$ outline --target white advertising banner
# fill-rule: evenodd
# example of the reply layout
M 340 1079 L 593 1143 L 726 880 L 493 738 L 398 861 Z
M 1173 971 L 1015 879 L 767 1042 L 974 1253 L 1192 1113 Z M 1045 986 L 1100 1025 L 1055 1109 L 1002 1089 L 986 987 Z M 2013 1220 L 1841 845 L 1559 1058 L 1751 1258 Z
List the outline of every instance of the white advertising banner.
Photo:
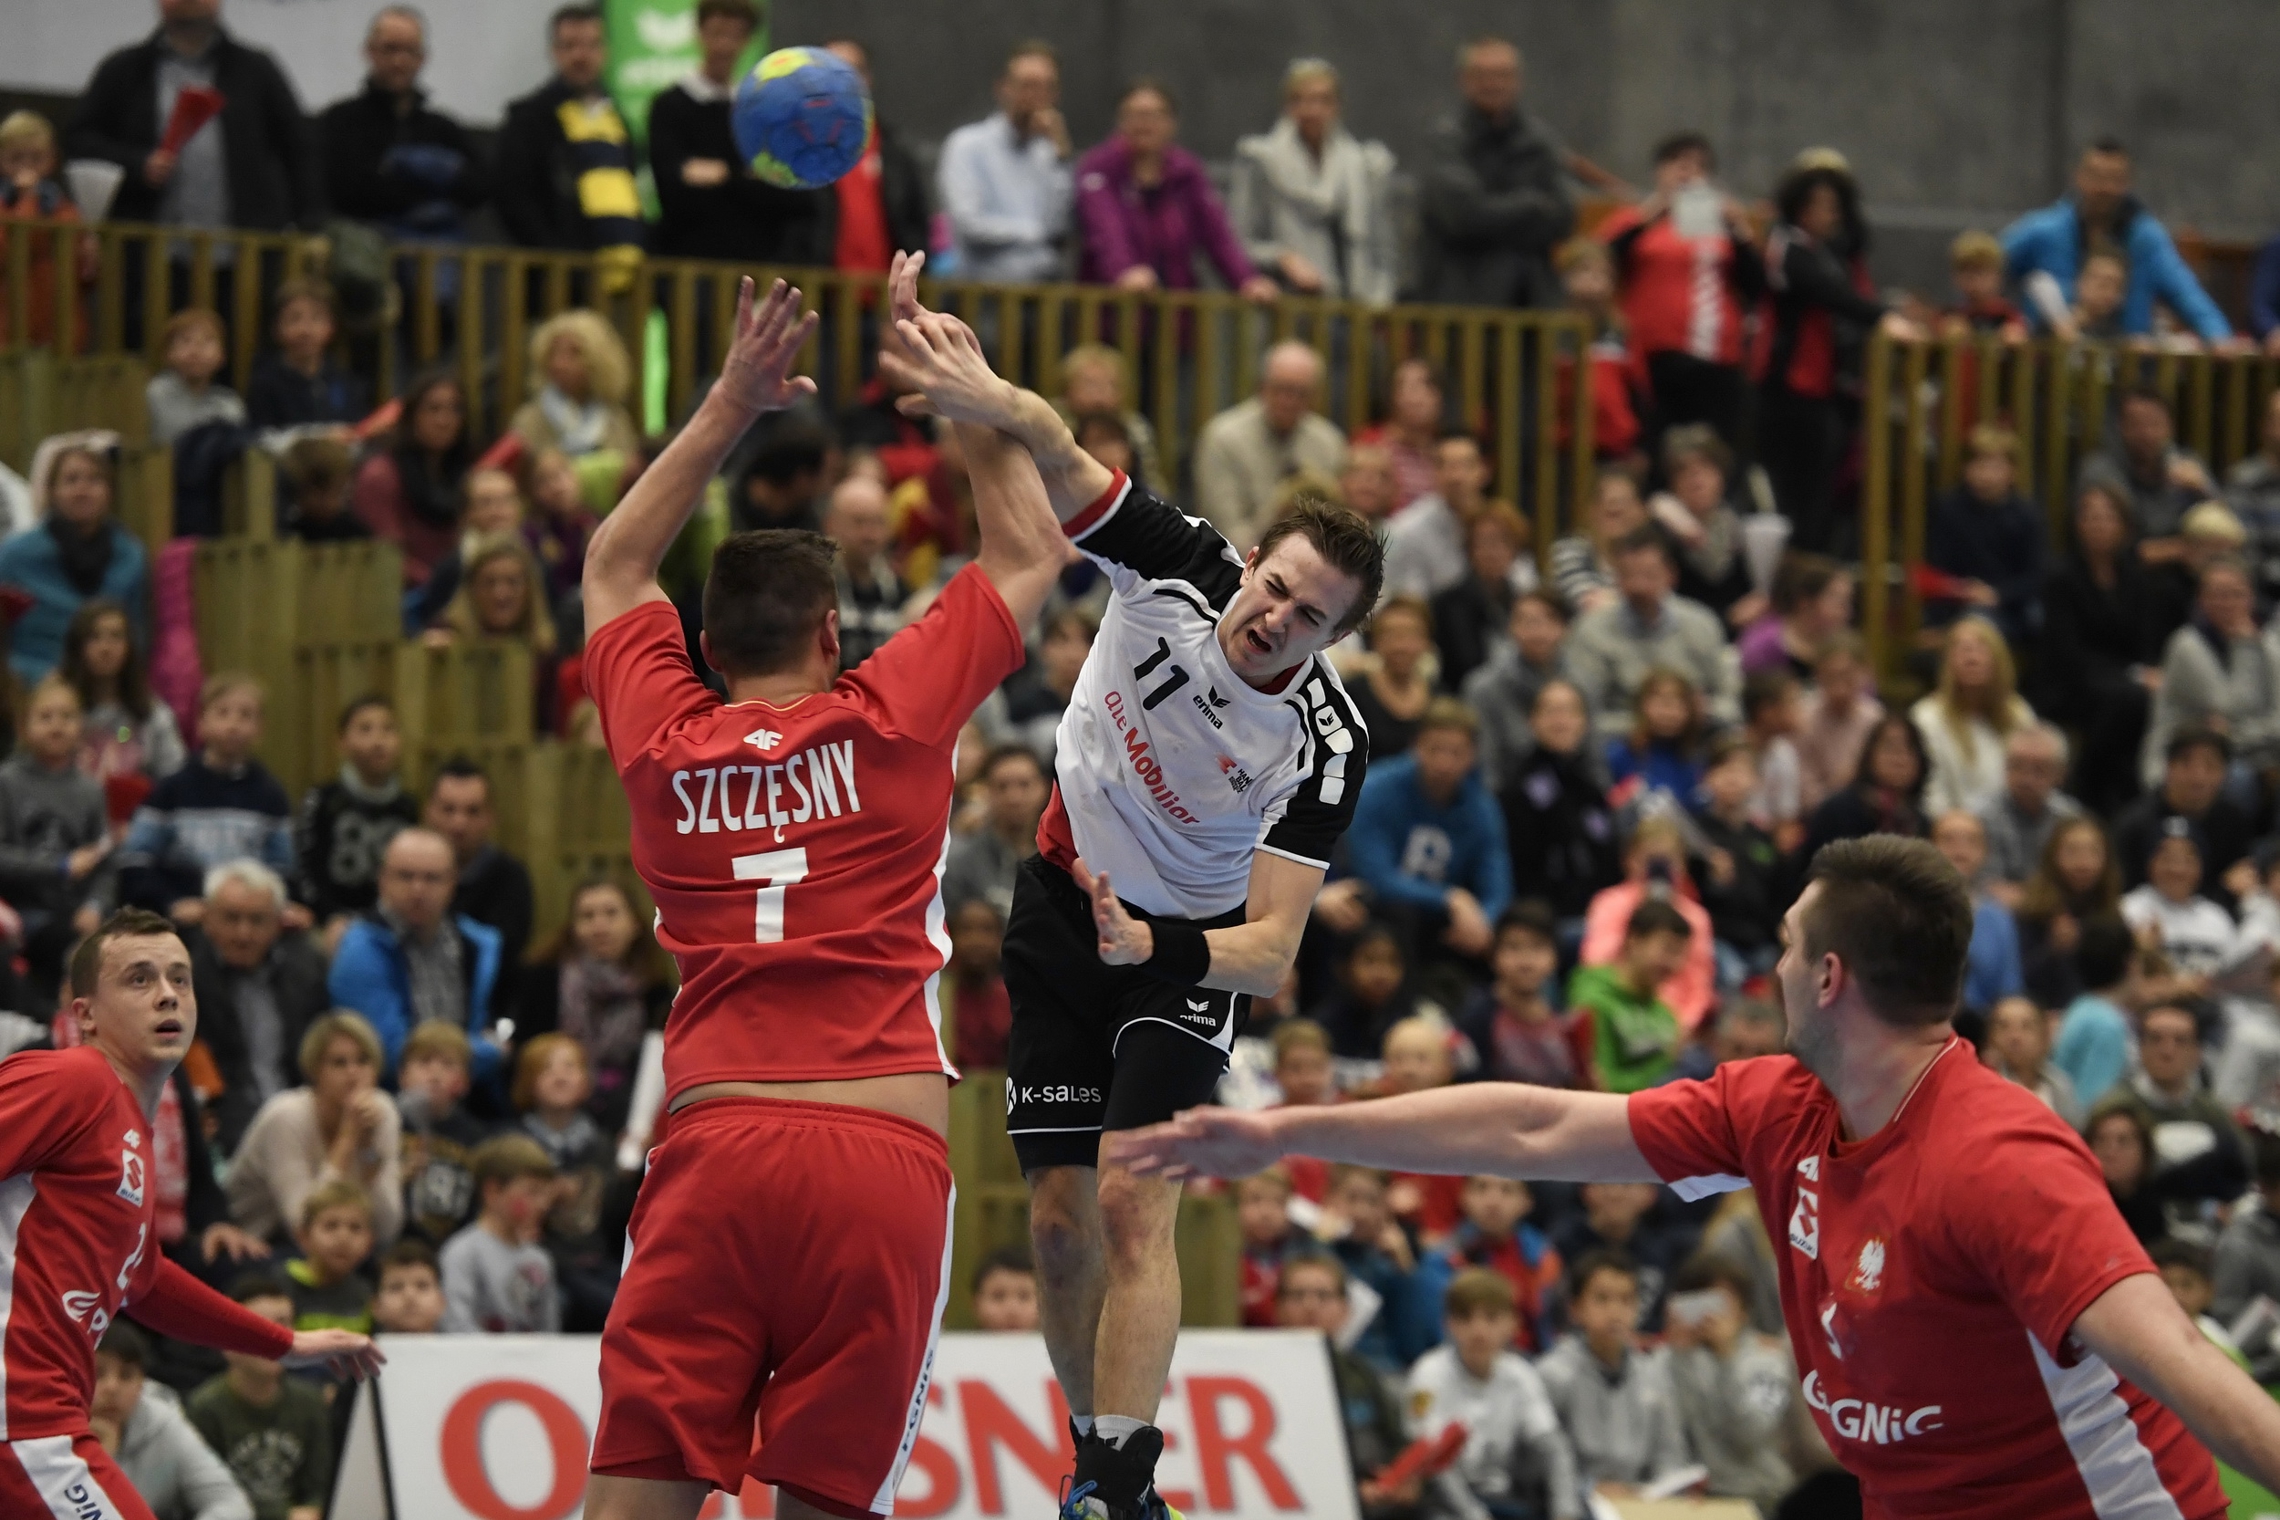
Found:
M 382 1337 L 389 1364 L 379 1385 L 377 1426 L 363 1399 L 336 1489 L 334 1520 L 568 1520 L 581 1512 L 590 1439 L 600 1404 L 597 1340 L 590 1336 Z M 1200 1331 L 1183 1333 L 1158 1421 L 1168 1440 L 1158 1482 L 1170 1504 L 1197 1520 L 1358 1520 L 1339 1406 L 1322 1338 L 1302 1331 Z M 895 1508 L 903 1520 L 958 1520 L 1050 1514 L 1068 1470 L 1066 1414 L 1041 1338 L 1023 1335 L 945 1334 L 940 1343 L 926 1415 Z M 737 1496 L 714 1495 L 704 1520 L 773 1520 L 772 1491 L 750 1484 Z

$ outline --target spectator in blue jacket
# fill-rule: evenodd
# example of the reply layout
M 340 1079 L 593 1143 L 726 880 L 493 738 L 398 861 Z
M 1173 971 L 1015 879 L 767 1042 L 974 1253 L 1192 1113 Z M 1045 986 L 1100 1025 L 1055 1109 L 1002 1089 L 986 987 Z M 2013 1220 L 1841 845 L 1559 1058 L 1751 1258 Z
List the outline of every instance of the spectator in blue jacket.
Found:
M 2073 192 L 2047 207 L 2018 218 L 2002 234 L 2009 277 L 2022 283 L 2038 272 L 2050 275 L 2069 304 L 2083 257 L 2094 243 L 2109 242 L 2121 248 L 2128 261 L 2129 281 L 2121 313 L 2123 331 L 2142 336 L 2154 331 L 2153 308 L 2158 299 L 2208 344 L 2226 343 L 2233 338 L 2231 327 L 2179 253 L 2165 227 L 2131 194 L 2131 163 L 2127 149 L 2116 139 L 2102 136 L 2086 148 L 2076 166 Z M 2048 318 L 2038 310 L 2037 321 L 2047 325 Z
M 122 898 L 130 904 L 169 914 L 178 924 L 195 925 L 204 921 L 206 873 L 237 860 L 255 859 L 288 880 L 295 874 L 290 805 L 282 785 L 253 753 L 263 730 L 263 691 L 257 679 L 244 673 L 221 672 L 207 678 L 199 697 L 199 754 L 159 782 L 137 810 L 118 853 Z M 306 906 L 288 902 L 280 918 L 286 930 L 307 929 L 313 920 Z
M 1475 963 L 1483 963 L 1493 944 L 1493 923 L 1512 899 L 1512 866 L 1498 808 L 1477 767 L 1477 716 L 1457 698 L 1438 697 L 1428 705 L 1410 752 L 1369 770 L 1348 835 L 1349 862 L 1374 897 L 1378 910 L 1409 930 L 1412 964 L 1436 959 L 1435 950 Z
M 386 846 L 378 879 L 379 902 L 373 912 L 352 922 L 343 934 L 327 980 L 332 1002 L 360 1013 L 379 1036 L 384 1052 L 384 1075 L 394 1073 L 408 1033 L 418 1024 L 441 1019 L 465 1030 L 473 1046 L 475 1082 L 491 1082 L 501 1066 L 502 1051 L 488 1033 L 502 960 L 499 932 L 449 908 L 458 875 L 450 842 L 426 827 L 399 830 Z
M 35 509 L 45 520 L 0 542 L 0 583 L 28 594 L 32 602 L 12 628 L 11 665 L 19 682 L 27 689 L 59 664 L 70 620 L 83 602 L 104 596 L 126 607 L 139 646 L 145 627 L 148 557 L 140 541 L 114 517 L 114 477 L 110 434 L 88 434 L 44 442 L 34 462 L 31 481 Z
M 1973 933 L 1968 952 L 1962 1003 L 1964 1008 L 1984 1017 L 2000 999 L 2025 994 L 2023 966 L 2016 923 L 2010 910 L 1988 893 L 1984 880 L 1988 849 L 1985 823 L 1974 813 L 1956 808 L 1938 818 L 1931 834 L 1935 846 L 1963 877 L 1970 889 L 1974 912 Z

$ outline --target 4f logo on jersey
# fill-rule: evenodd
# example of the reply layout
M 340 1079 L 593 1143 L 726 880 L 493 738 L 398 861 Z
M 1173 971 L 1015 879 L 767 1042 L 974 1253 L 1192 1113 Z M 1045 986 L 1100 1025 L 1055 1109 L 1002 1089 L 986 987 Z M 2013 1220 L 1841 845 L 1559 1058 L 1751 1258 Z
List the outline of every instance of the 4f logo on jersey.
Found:
M 781 733 L 763 728 L 746 735 L 744 742 L 752 745 L 764 752 L 772 750 L 781 742 Z
M 143 1159 L 135 1149 L 128 1148 L 122 1150 L 122 1176 L 117 1188 L 117 1195 L 139 1209 L 144 1204 L 145 1172 Z M 131 1147 L 133 1137 L 130 1132 L 129 1143 Z

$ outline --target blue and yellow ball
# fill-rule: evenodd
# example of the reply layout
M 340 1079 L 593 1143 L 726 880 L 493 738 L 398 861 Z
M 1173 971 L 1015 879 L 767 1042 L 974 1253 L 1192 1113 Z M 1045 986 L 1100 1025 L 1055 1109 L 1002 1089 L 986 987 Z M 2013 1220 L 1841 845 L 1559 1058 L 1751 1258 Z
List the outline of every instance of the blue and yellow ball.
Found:
M 739 84 L 732 107 L 732 124 L 737 145 L 755 176 L 769 184 L 788 189 L 816 189 L 832 184 L 856 166 L 865 152 L 872 126 L 872 103 L 861 76 L 848 62 L 818 47 L 788 47 L 767 54 Z

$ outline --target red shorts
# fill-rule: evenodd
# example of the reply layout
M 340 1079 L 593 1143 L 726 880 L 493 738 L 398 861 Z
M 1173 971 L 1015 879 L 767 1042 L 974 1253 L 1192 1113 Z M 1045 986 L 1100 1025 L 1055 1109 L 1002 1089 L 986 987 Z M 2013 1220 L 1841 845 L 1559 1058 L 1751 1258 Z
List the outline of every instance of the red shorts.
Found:
M 920 1423 L 947 1289 L 954 1189 L 944 1139 L 914 1121 L 852 1106 L 724 1096 L 681 1110 L 652 1160 L 632 1219 L 630 1256 L 601 1340 L 602 1407 L 590 1461 L 594 1473 L 666 1480 L 700 1479 L 733 1493 L 746 1476 L 782 1487 L 827 1512 L 853 1517 L 889 1514 Z
M 128 1479 L 92 1433 L 0 1442 L 0 1515 L 15 1520 L 151 1520 L 152 1513 Z

